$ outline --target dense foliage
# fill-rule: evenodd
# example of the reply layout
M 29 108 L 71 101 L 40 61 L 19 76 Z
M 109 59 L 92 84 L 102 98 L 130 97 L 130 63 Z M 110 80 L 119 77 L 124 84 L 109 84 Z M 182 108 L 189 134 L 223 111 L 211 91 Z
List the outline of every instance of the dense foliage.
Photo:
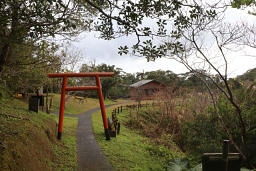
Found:
M 35 0 L 4 0 L 0 2 L 0 83 L 15 92 L 19 92 L 24 93 L 32 91 L 48 83 L 47 76 L 47 72 L 57 72 L 61 70 L 63 64 L 62 55 L 57 54 L 60 50 L 58 46 L 50 41 L 50 37 L 54 37 L 58 35 L 67 36 L 73 36 L 78 35 L 81 31 L 85 31 L 89 28 L 92 21 L 92 17 L 96 14 L 95 10 L 91 9 L 84 3 L 76 1 L 46 0 L 39 1 Z
M 255 106 L 256 102 L 255 95 L 256 91 L 254 85 L 251 81 L 251 86 L 243 86 L 234 80 L 238 79 L 230 79 L 229 83 L 231 85 L 234 97 L 242 112 L 242 116 L 245 122 L 246 130 L 246 142 L 245 144 L 241 138 L 242 134 L 238 117 L 235 115 L 236 109 L 227 98 L 220 94 L 218 96 L 216 103 L 217 108 L 214 108 L 209 94 L 205 91 L 199 91 L 194 89 L 182 88 L 173 92 L 173 88 L 166 94 L 157 93 L 156 96 L 154 106 L 135 110 L 130 112 L 130 121 L 126 124 L 133 128 L 137 129 L 157 143 L 172 147 L 171 139 L 175 142 L 183 152 L 187 153 L 191 157 L 192 161 L 197 163 L 201 161 L 201 157 L 202 153 L 210 152 L 214 153 L 218 152 L 222 152 L 222 144 L 224 139 L 229 139 L 223 126 L 224 123 L 235 142 L 246 156 L 247 160 L 243 160 L 243 165 L 251 167 L 256 166 L 256 150 L 255 146 L 256 132 L 256 111 Z M 231 144 L 230 152 L 238 152 L 236 148 Z M 248 71 L 244 76 L 248 75 Z M 215 113 L 218 111 L 219 115 Z M 221 116 L 223 122 L 220 119 Z
M 94 12 L 93 10 L 89 10 L 88 6 L 81 3 L 77 3 L 76 1 L 46 0 L 41 1 L 33 0 L 4 0 L 0 2 L 0 25 L 1 29 L 0 34 L 0 73 L 6 65 L 13 65 L 16 61 L 20 54 L 21 50 L 24 46 L 29 47 L 38 45 L 42 39 L 50 36 L 53 37 L 57 35 L 74 35 L 88 28 L 91 22 L 91 18 Z M 26 57 L 28 56 L 23 54 L 21 57 Z

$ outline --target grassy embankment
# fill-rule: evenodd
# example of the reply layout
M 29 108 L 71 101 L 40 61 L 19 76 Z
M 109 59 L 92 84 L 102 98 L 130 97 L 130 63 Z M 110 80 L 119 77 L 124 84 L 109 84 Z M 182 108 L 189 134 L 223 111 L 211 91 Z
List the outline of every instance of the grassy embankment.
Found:
M 77 162 L 76 139 L 75 134 L 78 122 L 76 118 L 65 117 L 64 120 L 65 123 L 63 136 L 61 142 L 56 139 L 57 124 L 55 120 L 57 120 L 57 115 L 50 115 L 43 112 L 36 113 L 34 112 L 28 111 L 28 104 L 20 100 L 11 98 L 1 98 L 0 101 L 0 170 L 77 170 Z
M 78 122 L 77 118 L 64 117 L 64 127 L 62 139 L 61 141 L 56 140 L 56 136 L 58 116 L 56 115 L 50 115 L 40 111 L 37 113 L 28 111 L 28 105 L 26 101 L 7 97 L 1 97 L 0 102 L 0 170 L 68 170 L 77 170 L 77 160 L 76 137 L 76 131 Z M 65 113 L 79 114 L 100 106 L 99 105 L 98 99 L 93 99 L 89 98 L 83 103 L 71 98 L 65 106 Z M 59 109 L 60 95 L 54 93 L 54 99 L 53 110 Z M 107 99 L 104 104 L 111 104 L 116 102 Z
M 96 139 L 103 151 L 110 161 L 113 166 L 115 170 L 166 170 L 168 163 L 171 159 L 184 157 L 185 155 L 176 149 L 169 149 L 161 145 L 157 145 L 153 143 L 150 139 L 140 134 L 140 132 L 132 130 L 125 126 L 125 124 L 128 120 L 128 115 L 129 115 L 127 111 L 123 111 L 122 113 L 118 114 L 118 118 L 121 123 L 121 128 L 120 135 L 117 136 L 117 138 L 111 138 L 111 141 L 106 141 L 102 129 L 102 124 L 100 112 L 97 112 L 92 115 L 93 128 Z M 107 112 L 110 117 L 112 108 L 108 108 Z

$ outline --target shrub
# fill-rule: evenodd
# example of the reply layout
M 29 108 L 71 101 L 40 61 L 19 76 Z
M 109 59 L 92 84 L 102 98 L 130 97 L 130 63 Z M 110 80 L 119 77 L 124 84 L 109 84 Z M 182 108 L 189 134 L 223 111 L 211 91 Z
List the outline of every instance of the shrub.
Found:
M 169 147 L 173 145 L 167 141 L 162 137 L 170 137 L 179 146 L 181 150 L 189 155 L 193 155 L 192 160 L 199 161 L 202 153 L 208 152 L 222 152 L 222 144 L 223 140 L 228 138 L 225 132 L 213 105 L 209 101 L 207 94 L 200 94 L 195 92 L 189 93 L 181 97 L 172 93 L 174 92 L 170 90 L 170 95 L 158 95 L 157 107 L 154 107 L 137 111 L 132 114 L 130 118 L 130 123 L 134 128 L 142 130 L 143 134 L 154 139 L 157 143 L 165 145 Z M 242 151 L 247 157 L 248 161 L 256 167 L 256 148 L 255 144 L 256 140 L 256 92 L 253 88 L 249 89 L 238 87 L 233 92 L 235 102 L 238 104 L 241 110 L 241 114 L 246 126 L 246 133 L 247 143 L 242 142 L 242 133 L 239 120 L 236 109 L 234 107 L 227 98 L 223 96 L 219 96 L 217 102 L 217 107 L 219 114 L 222 118 L 233 139 Z M 230 146 L 230 152 L 237 152 L 234 147 Z
M 195 116 L 194 120 L 190 120 L 186 121 L 182 124 L 181 131 L 181 135 L 176 137 L 175 141 L 179 146 L 182 150 L 190 153 L 194 153 L 196 155 L 201 155 L 202 153 L 209 152 L 220 152 L 222 147 L 222 140 L 223 136 L 220 130 L 220 125 L 219 127 L 218 119 L 213 115 L 199 114 Z

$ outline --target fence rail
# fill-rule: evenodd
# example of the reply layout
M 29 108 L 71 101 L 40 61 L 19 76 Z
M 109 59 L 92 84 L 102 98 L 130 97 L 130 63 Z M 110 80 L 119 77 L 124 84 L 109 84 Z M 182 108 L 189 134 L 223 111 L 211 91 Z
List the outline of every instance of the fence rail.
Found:
M 147 107 L 145 108 L 149 107 L 156 106 L 159 104 L 155 103 L 147 103 L 143 104 L 139 104 L 125 105 L 124 106 L 122 105 L 117 107 L 112 110 L 112 114 L 115 113 L 113 114 L 118 114 L 122 112 L 123 110 L 132 109 L 137 109 L 135 108 L 139 109 L 143 107 Z
M 108 122 L 112 124 L 111 125 L 109 129 L 110 133 L 111 136 L 115 137 L 117 136 L 115 135 L 120 133 L 120 122 L 118 121 L 117 114 L 118 114 L 124 111 L 124 110 L 133 109 L 139 109 L 143 107 L 147 107 L 146 108 L 150 106 L 154 106 L 158 104 L 156 103 L 148 103 L 144 104 L 137 104 L 127 105 L 123 106 L 123 105 L 117 107 L 112 110 L 112 114 L 111 116 L 112 120 Z

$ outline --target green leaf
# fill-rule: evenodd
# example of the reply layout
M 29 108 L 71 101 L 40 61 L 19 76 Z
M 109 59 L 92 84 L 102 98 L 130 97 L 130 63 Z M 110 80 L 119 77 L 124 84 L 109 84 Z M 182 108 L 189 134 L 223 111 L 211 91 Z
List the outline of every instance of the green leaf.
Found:
M 202 164 L 198 164 L 198 165 L 191 169 L 191 171 L 202 171 Z
M 170 171 L 182 171 L 183 170 L 182 167 L 174 163 L 170 162 L 168 167 L 167 170 Z
M 241 168 L 241 171 L 251 171 L 249 169 L 245 168 Z
M 190 169 L 189 162 L 187 159 L 175 159 L 171 161 L 170 161 L 167 168 L 168 171 L 183 171 L 188 170 Z

